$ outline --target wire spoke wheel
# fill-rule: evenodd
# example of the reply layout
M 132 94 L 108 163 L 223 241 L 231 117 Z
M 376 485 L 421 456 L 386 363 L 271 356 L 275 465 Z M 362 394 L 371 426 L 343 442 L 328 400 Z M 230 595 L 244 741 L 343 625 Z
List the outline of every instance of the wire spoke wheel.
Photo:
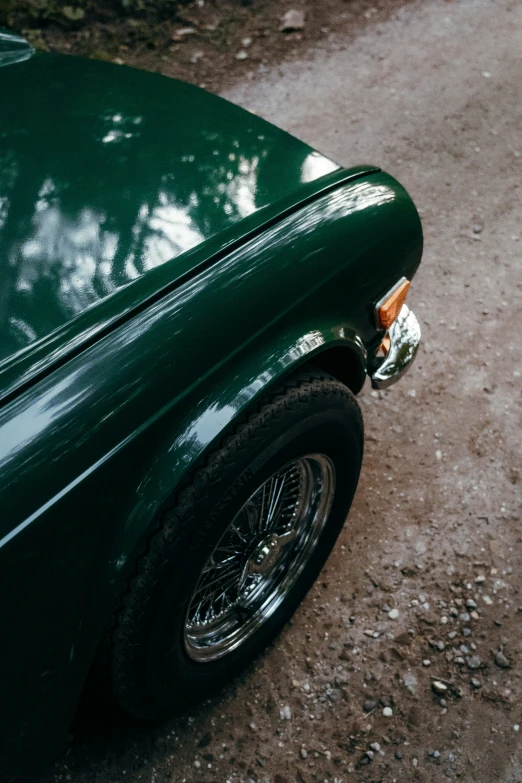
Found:
M 158 719 L 209 695 L 247 666 L 272 641 L 290 619 L 321 571 L 348 516 L 362 464 L 364 429 L 360 409 L 350 389 L 320 369 L 304 366 L 301 372 L 288 375 L 265 391 L 253 404 L 196 464 L 184 487 L 175 489 L 136 562 L 136 571 L 119 598 L 103 652 L 108 682 L 119 706 L 133 716 Z
M 323 454 L 310 454 L 291 462 L 274 474 L 255 491 L 232 520 L 205 564 L 190 600 L 184 627 L 184 643 L 187 654 L 195 661 L 204 662 L 217 660 L 244 643 L 281 605 L 305 568 L 318 542 L 330 512 L 335 490 L 335 471 L 331 460 Z

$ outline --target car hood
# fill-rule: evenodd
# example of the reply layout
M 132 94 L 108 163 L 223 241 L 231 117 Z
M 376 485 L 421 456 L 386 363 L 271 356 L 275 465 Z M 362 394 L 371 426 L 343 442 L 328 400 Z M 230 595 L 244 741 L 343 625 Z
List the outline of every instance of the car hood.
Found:
M 180 259 L 205 241 L 339 167 L 294 138 L 252 114 L 202 90 L 168 78 L 117 65 L 52 54 L 31 55 L 31 49 L 16 37 L 3 39 L 4 62 L 12 63 L 0 71 L 0 366 L 88 310 L 163 265 L 176 277 Z

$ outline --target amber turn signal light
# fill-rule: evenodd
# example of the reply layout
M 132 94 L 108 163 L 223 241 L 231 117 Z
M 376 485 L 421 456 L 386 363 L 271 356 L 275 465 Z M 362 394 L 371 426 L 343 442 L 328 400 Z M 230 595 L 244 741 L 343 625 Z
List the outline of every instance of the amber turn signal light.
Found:
M 405 301 L 410 285 L 410 281 L 403 277 L 397 283 L 377 304 L 375 309 L 377 325 L 380 329 L 388 330 L 396 320 Z

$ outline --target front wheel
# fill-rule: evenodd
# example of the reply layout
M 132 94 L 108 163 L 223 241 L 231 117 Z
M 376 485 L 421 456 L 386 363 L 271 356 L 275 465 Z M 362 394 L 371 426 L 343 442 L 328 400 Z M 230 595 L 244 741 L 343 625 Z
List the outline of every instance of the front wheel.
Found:
M 120 602 L 106 647 L 107 670 L 115 699 L 126 712 L 142 717 L 159 717 L 209 693 L 244 667 L 273 639 L 296 609 L 326 561 L 348 513 L 357 484 L 363 453 L 363 425 L 359 407 L 351 392 L 337 380 L 313 370 L 293 376 L 252 409 L 247 417 L 208 459 L 167 512 L 136 565 L 136 572 Z

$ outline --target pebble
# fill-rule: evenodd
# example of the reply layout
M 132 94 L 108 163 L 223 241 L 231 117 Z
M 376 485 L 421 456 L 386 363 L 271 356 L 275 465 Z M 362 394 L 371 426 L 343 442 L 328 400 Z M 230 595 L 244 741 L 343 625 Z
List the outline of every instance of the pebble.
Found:
M 305 748 L 301 748 L 300 751 L 300 755 L 302 759 L 306 759 L 308 755 L 308 754 Z
M 371 700 L 366 700 L 363 706 L 364 712 L 368 713 L 374 710 L 377 706 L 377 701 Z
M 382 715 L 385 717 L 392 717 L 393 715 L 393 711 L 391 707 L 385 707 L 382 711 Z
M 462 632 L 465 637 L 467 637 L 471 635 L 471 629 L 468 627 L 464 627 L 466 628 L 463 628 Z
M 248 53 L 244 50 L 239 50 L 235 56 L 235 59 L 240 61 L 248 58 Z
M 292 715 L 291 710 L 291 708 L 287 705 L 285 705 L 280 711 L 280 719 L 283 720 L 291 720 Z
M 398 760 L 402 760 L 403 758 L 403 753 L 399 750 L 395 752 L 395 758 Z
M 486 580 L 486 579 L 485 575 L 481 574 L 477 576 L 474 581 L 478 584 L 484 583 Z
M 456 631 L 452 631 L 448 633 L 448 637 L 451 641 L 452 640 L 456 637 L 457 633 Z
M 474 655 L 473 656 L 469 656 L 466 660 L 467 665 L 469 669 L 475 670 L 480 668 L 482 664 L 481 660 L 478 656 Z
M 469 598 L 466 601 L 466 607 L 471 609 L 475 609 L 477 608 L 477 604 L 476 603 L 473 599 Z
M 305 15 L 302 10 L 290 9 L 283 16 L 280 31 L 294 31 L 303 29 L 305 25 Z
M 510 668 L 510 663 L 502 651 L 497 651 L 494 656 L 494 660 L 497 666 L 501 668 Z
M 391 619 L 396 619 L 399 617 L 399 613 L 398 609 L 394 608 L 388 612 L 388 617 Z
M 374 742 L 370 744 L 370 746 L 371 750 L 375 752 L 379 752 L 381 748 L 380 744 L 378 742 Z
M 469 622 L 471 618 L 469 613 L 465 612 L 460 614 L 459 619 L 463 622 Z
M 479 619 L 479 616 L 477 612 L 475 611 L 473 611 L 470 613 L 471 619 L 475 620 L 475 621 Z
M 436 680 L 432 682 L 432 688 L 436 693 L 441 694 L 446 693 L 448 689 L 446 685 L 440 681 Z
M 431 665 L 431 660 L 427 659 L 423 660 L 423 664 L 426 668 L 427 667 Z
M 482 685 L 481 681 L 477 678 L 473 677 L 470 681 L 472 686 L 474 689 L 478 689 L 482 687 Z
M 403 682 L 408 691 L 414 695 L 416 694 L 417 689 L 418 681 L 415 675 L 411 672 L 407 672 L 403 678 Z
M 518 732 L 520 728 L 521 727 L 517 724 L 516 723 L 513 727 L 513 730 L 516 732 Z
M 486 595 L 485 595 L 481 597 L 483 598 L 482 599 L 486 605 L 492 605 L 493 603 L 493 601 L 490 596 Z

